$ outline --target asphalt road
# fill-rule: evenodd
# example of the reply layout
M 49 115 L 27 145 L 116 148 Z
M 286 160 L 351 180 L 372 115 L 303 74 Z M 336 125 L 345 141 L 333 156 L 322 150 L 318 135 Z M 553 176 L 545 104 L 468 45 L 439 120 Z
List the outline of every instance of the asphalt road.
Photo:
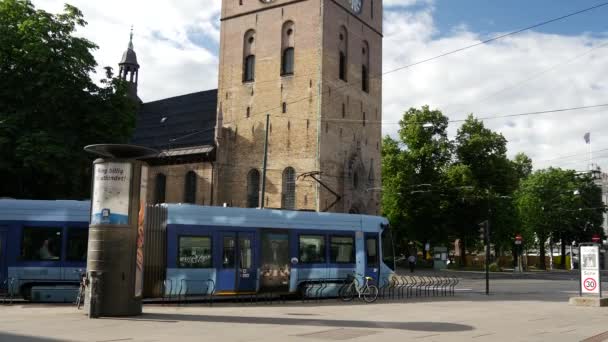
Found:
M 498 297 L 502 299 L 519 300 L 524 299 L 556 301 L 567 301 L 570 297 L 579 295 L 579 275 L 578 271 L 567 272 L 563 271 L 553 272 L 525 272 L 521 273 L 505 272 L 490 272 L 490 297 Z M 459 284 L 457 288 L 461 294 L 473 299 L 480 294 L 485 298 L 485 272 L 416 270 L 413 275 L 446 276 L 459 278 Z M 604 271 L 602 275 L 602 285 L 605 293 L 608 297 L 608 274 Z M 409 270 L 398 269 L 398 275 L 412 275 Z

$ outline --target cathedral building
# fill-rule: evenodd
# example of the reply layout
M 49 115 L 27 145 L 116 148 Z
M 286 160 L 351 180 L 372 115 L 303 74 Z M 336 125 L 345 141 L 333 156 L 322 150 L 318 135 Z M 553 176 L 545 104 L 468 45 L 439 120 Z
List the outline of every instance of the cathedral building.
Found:
M 149 202 L 188 203 L 371 214 L 379 214 L 380 163 L 382 86 L 382 0 L 222 0 L 218 89 L 200 92 L 141 104 L 132 143 L 159 149 L 162 154 L 147 161 L 151 164 Z M 120 62 L 120 76 L 130 84 L 131 96 L 137 96 L 139 66 L 132 42 Z M 265 154 L 268 167 L 263 168 Z

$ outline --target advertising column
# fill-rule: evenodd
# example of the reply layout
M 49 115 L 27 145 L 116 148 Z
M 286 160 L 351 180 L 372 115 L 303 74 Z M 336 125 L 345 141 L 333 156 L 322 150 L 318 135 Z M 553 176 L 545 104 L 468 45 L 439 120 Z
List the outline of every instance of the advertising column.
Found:
M 90 285 L 88 289 L 87 302 L 90 317 L 110 316 L 132 316 L 141 314 L 144 271 L 144 232 L 148 169 L 145 163 L 135 160 L 122 160 L 118 158 L 97 159 L 94 164 L 91 211 L 91 222 L 89 232 L 89 247 L 87 261 L 87 268 Z
M 140 194 L 138 217 L 137 232 L 136 273 L 135 276 L 135 298 L 142 298 L 143 286 L 144 256 L 144 240 L 145 234 L 144 230 L 147 193 L 148 173 L 148 166 L 142 166 L 141 169 Z

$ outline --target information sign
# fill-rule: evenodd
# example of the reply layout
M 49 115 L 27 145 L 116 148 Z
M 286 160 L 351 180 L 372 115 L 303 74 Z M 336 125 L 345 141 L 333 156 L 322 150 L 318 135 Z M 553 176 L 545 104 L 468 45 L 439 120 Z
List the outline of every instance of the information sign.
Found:
M 129 222 L 129 208 L 131 177 L 131 163 L 123 163 L 109 162 L 96 164 L 95 163 L 91 218 L 91 224 L 127 225 Z
M 581 294 L 601 294 L 600 277 L 600 271 L 599 254 L 600 256 L 599 246 L 595 245 L 584 245 L 580 247 L 581 273 Z

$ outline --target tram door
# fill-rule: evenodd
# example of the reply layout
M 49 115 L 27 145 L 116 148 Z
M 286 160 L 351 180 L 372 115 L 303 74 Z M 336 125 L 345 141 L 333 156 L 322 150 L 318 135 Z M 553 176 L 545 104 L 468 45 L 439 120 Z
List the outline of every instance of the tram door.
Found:
M 7 278 L 7 240 L 7 231 L 0 227 L 0 288 L 4 287 L 4 283 Z
M 378 280 L 380 264 L 379 250 L 378 239 L 378 234 L 367 233 L 365 236 L 366 262 L 366 276 L 374 278 L 375 284 L 378 284 Z
M 238 292 L 252 292 L 256 290 L 256 281 L 257 273 L 255 268 L 253 251 L 254 233 L 232 232 L 229 233 L 222 233 L 220 237 L 220 267 L 218 271 L 218 285 L 217 283 L 218 292 L 226 294 Z

